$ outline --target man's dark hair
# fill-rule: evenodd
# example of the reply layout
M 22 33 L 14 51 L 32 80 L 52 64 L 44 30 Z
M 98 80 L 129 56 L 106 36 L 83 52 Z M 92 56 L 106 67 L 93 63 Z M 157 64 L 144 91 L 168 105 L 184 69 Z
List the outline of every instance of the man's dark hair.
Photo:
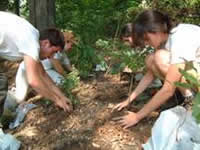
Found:
M 39 40 L 46 40 L 48 39 L 51 44 L 51 45 L 56 46 L 60 46 L 63 50 L 65 45 L 64 37 L 63 33 L 57 29 L 55 28 L 47 28 L 49 29 L 45 29 L 41 31 L 40 32 L 40 36 Z
M 133 35 L 135 40 L 135 44 L 139 46 L 143 46 L 144 44 L 145 34 L 148 33 L 153 33 L 160 32 L 167 33 L 169 34 L 172 27 L 171 21 L 167 14 L 166 15 L 158 11 L 154 10 L 146 10 L 137 16 L 133 24 L 133 28 L 134 32 Z

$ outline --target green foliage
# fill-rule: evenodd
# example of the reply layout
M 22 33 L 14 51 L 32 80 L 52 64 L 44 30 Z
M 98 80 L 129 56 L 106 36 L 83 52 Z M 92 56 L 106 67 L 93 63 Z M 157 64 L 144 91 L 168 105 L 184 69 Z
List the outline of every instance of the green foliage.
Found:
M 59 27 L 64 29 L 67 28 L 72 30 L 79 35 L 80 35 L 84 43 L 93 43 L 98 39 L 105 35 L 114 35 L 119 23 L 121 23 L 126 17 L 127 9 L 131 7 L 137 7 L 138 3 L 132 3 L 136 1 L 128 0 L 123 1 L 119 0 L 86 0 L 88 1 L 82 0 L 75 1 L 73 0 L 58 0 L 56 1 L 56 5 L 57 17 L 56 22 L 58 26 Z
M 21 16 L 27 19 L 29 18 L 29 11 L 28 4 L 27 0 L 21 0 L 20 3 L 20 16 Z
M 186 71 L 188 70 L 180 70 L 180 72 L 184 77 L 186 79 L 187 83 L 183 83 L 177 82 L 174 84 L 178 87 L 180 87 L 192 89 L 197 92 L 197 93 L 194 99 L 194 103 L 192 109 L 192 114 L 196 119 L 199 124 L 200 122 L 200 95 L 199 91 L 200 87 L 200 83 L 198 79 L 191 74 Z M 191 66 L 190 65 L 192 64 L 188 62 L 186 62 L 186 68 L 188 65 L 193 68 L 191 69 L 196 70 L 193 66 Z
M 200 93 L 197 93 L 197 94 L 194 100 L 194 104 L 192 110 L 192 114 L 196 119 L 199 124 L 200 122 Z
M 0 10 L 3 11 L 8 11 L 15 12 L 16 7 L 15 4 L 15 0 L 1 0 L 0 3 Z
M 79 77 L 79 73 L 77 69 L 73 68 L 73 71 L 65 75 L 65 78 L 62 82 L 62 87 L 66 92 L 68 95 L 68 91 L 69 92 L 77 86 L 79 85 L 80 78 Z
M 197 76 L 196 78 L 193 74 L 188 73 L 187 70 L 183 70 L 181 69 L 179 70 L 180 72 L 184 77 L 187 82 L 185 83 L 176 82 L 175 85 L 179 87 L 189 88 L 194 90 L 194 91 L 198 92 L 199 87 L 200 89 L 200 84 L 198 78 L 197 80 Z M 194 69 L 192 70 L 195 70 L 195 68 L 193 67 Z M 196 73 L 197 75 L 197 72 Z
M 78 70 L 79 70 L 80 76 L 84 78 L 88 77 L 88 76 L 96 64 L 100 62 L 100 60 L 96 53 L 95 49 L 89 45 L 87 45 L 83 43 L 80 41 L 78 45 L 76 45 L 70 53 L 69 55 L 72 65 L 73 63 Z
M 184 83 L 178 82 L 174 84 L 178 87 L 189 88 L 193 88 L 193 85 L 192 85 L 188 83 Z
M 40 103 L 46 107 L 47 107 L 53 104 L 54 103 L 50 100 L 46 98 L 42 98 L 40 102 Z
M 65 78 L 62 82 L 61 87 L 64 92 L 69 99 L 71 100 L 73 105 L 75 105 L 79 103 L 79 101 L 73 96 L 72 91 L 72 90 L 78 86 L 80 82 L 79 71 L 77 69 L 73 68 L 73 71 L 68 74 L 66 74 Z
M 76 36 L 80 37 L 79 43 L 73 50 L 69 57 L 71 61 L 80 72 L 80 76 L 84 78 L 88 76 L 93 69 L 96 64 L 100 63 L 101 59 L 97 54 L 96 49 L 94 45 L 97 40 L 106 36 L 113 37 L 119 35 L 119 30 L 128 17 L 126 16 L 127 10 L 131 7 L 137 7 L 139 2 L 128 0 L 123 1 L 119 0 L 77 0 L 79 1 L 71 0 L 56 0 L 56 21 L 57 27 L 64 29 L 69 29 L 73 31 Z
M 199 24 L 200 20 L 199 16 L 200 0 L 166 0 L 158 1 L 150 0 L 146 0 L 150 8 L 157 9 L 167 13 L 172 17 L 175 23 L 178 23 L 183 22 L 188 23 Z
M 112 66 L 109 72 L 113 74 L 119 73 L 120 72 L 126 67 L 127 67 L 133 71 L 133 72 L 142 71 L 144 67 L 144 60 L 147 54 L 149 54 L 153 49 L 149 47 L 145 47 L 144 49 L 134 49 L 129 46 L 124 44 L 120 41 L 105 41 L 100 39 L 96 42 L 96 46 L 102 50 L 104 50 L 103 51 L 105 55 L 104 57 L 108 57 L 109 59 L 108 61 L 107 59 L 108 66 Z

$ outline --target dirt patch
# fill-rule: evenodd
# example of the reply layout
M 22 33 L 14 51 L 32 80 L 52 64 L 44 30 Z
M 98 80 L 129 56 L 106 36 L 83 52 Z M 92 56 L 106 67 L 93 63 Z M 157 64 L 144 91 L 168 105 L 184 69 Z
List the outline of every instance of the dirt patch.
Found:
M 38 106 L 29 112 L 21 126 L 14 130 L 5 130 L 13 135 L 22 142 L 21 150 L 93 150 L 141 150 L 141 144 L 146 142 L 150 135 L 151 129 L 154 122 L 158 115 L 155 112 L 146 119 L 145 119 L 135 126 L 125 130 L 112 119 L 116 116 L 123 115 L 126 111 L 118 112 L 111 112 L 112 108 L 116 103 L 120 102 L 126 98 L 129 90 L 129 78 L 121 80 L 119 75 L 105 75 L 104 73 L 100 73 L 86 81 L 81 81 L 80 86 L 75 89 L 74 93 L 81 103 L 76 105 L 74 111 L 70 114 L 64 112 L 53 105 L 44 103 L 44 100 L 32 100 L 30 101 Z M 136 111 L 142 107 L 143 103 L 138 102 L 127 109 L 132 111 Z M 11 81 L 14 81 L 15 74 L 13 72 Z

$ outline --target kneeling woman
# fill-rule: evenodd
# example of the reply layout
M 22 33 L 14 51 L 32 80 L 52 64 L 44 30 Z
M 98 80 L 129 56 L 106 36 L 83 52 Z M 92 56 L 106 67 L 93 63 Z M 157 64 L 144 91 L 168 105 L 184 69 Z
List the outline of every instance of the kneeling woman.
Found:
M 145 75 L 136 88 L 132 93 L 129 98 L 125 101 L 116 105 L 115 109 L 121 110 L 123 108 L 127 106 L 140 94 L 147 88 L 154 79 L 154 78 L 158 76 L 164 80 L 164 83 L 162 87 L 150 100 L 141 110 L 136 113 L 131 112 L 127 115 L 120 117 L 119 123 L 126 128 L 127 128 L 136 124 L 150 113 L 158 108 L 168 100 L 174 94 L 176 87 L 174 82 L 186 82 L 179 69 L 189 69 L 186 71 L 193 71 L 199 80 L 200 74 L 200 67 L 198 62 L 200 61 L 200 27 L 190 24 L 180 24 L 173 28 L 172 27 L 171 22 L 168 16 L 158 11 L 150 10 L 146 10 L 139 15 L 136 19 L 133 26 L 134 34 L 134 43 L 140 46 L 149 45 L 155 48 L 155 52 L 146 58 L 146 63 L 147 71 Z M 192 93 L 189 89 L 179 88 L 184 97 L 188 97 L 192 95 Z M 186 67 L 186 62 L 192 63 L 195 68 L 196 68 L 197 72 L 193 70 Z

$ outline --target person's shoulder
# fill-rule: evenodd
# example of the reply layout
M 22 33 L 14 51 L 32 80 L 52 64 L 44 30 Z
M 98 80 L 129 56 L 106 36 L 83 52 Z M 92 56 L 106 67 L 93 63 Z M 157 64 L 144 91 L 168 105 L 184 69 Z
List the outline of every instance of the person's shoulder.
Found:
M 4 21 L 2 21 L 1 20 L 0 25 L 2 28 L 12 30 L 12 32 L 18 32 L 16 33 L 20 32 L 22 34 L 27 34 L 28 31 L 30 31 L 30 33 L 33 33 L 38 36 L 39 35 L 39 31 L 25 18 L 17 15 L 11 12 L 0 11 L 0 19 Z M 21 32 L 24 31 L 25 33 Z
M 176 39 L 178 35 L 178 37 L 182 37 L 183 38 L 184 36 L 189 38 L 196 37 L 194 38 L 199 37 L 200 37 L 200 27 L 198 25 L 192 24 L 180 24 L 178 25 L 172 29 L 170 33 L 171 33 L 171 37 L 176 37 Z
M 11 12 L 4 11 L 0 11 L 0 18 L 1 20 L 4 19 L 1 23 L 5 22 L 5 23 L 9 21 L 12 22 L 16 22 L 17 23 L 23 20 L 24 22 L 25 20 L 25 19 Z
M 200 26 L 193 24 L 180 24 L 177 26 L 177 30 L 186 31 L 200 31 Z
M 7 16 L 5 17 L 9 16 L 13 17 L 18 16 L 10 12 L 4 11 L 0 11 L 0 16 L 2 17 L 3 16 Z

